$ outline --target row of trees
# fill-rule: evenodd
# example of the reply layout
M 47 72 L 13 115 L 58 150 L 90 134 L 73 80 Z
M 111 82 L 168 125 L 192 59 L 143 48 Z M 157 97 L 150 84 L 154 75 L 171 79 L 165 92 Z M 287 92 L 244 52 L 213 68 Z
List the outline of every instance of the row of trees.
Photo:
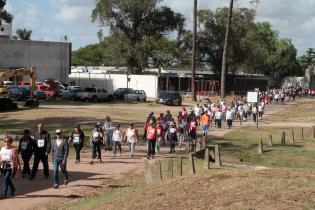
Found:
M 130 73 L 141 73 L 145 67 L 185 67 L 190 68 L 192 55 L 192 32 L 184 28 L 185 22 L 183 15 L 174 12 L 168 7 L 158 4 L 163 0 L 150 0 L 146 1 L 140 0 L 99 0 L 92 14 L 92 19 L 109 28 L 111 33 L 104 38 L 101 31 L 97 34 L 101 43 L 81 48 L 73 53 L 73 65 L 101 65 L 128 66 Z M 238 8 L 233 11 L 229 45 L 226 64 L 227 71 L 234 73 L 238 71 L 249 73 L 259 73 L 271 76 L 277 79 L 290 75 L 301 75 L 302 71 L 297 58 L 297 51 L 289 38 L 281 38 L 268 22 L 255 22 L 255 10 L 246 8 Z M 208 10 L 198 10 L 197 56 L 197 67 L 211 69 L 220 76 L 221 71 L 227 19 L 229 8 L 220 8 L 214 11 Z

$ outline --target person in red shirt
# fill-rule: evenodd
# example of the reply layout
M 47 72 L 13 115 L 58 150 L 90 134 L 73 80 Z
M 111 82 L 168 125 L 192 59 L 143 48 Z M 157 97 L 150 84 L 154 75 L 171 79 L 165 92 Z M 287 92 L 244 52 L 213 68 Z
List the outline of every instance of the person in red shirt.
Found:
M 157 122 L 156 131 L 156 138 L 157 136 L 156 143 L 156 149 L 158 154 L 160 154 L 160 143 L 162 139 L 163 129 L 161 123 L 162 122 L 158 120 Z
M 149 125 L 146 131 L 148 132 L 146 132 L 147 146 L 148 144 L 147 151 L 147 157 L 148 159 L 152 159 L 152 156 L 155 155 L 155 147 L 157 134 L 157 130 L 153 123 L 153 120 L 150 120 L 149 123 Z
M 196 135 L 198 126 L 198 121 L 197 121 L 195 116 L 193 116 L 192 119 L 189 124 L 189 136 L 190 136 L 192 140 L 195 140 L 196 139 Z

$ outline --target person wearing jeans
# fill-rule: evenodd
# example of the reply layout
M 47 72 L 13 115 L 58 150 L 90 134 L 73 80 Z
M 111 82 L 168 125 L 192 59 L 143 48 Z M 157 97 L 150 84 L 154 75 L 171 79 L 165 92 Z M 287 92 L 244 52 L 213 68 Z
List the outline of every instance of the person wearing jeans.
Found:
M 123 139 L 123 134 L 121 130 L 120 129 L 120 124 L 117 124 L 114 131 L 113 130 L 113 134 L 112 139 L 114 144 L 113 157 L 117 156 L 116 155 L 117 149 L 118 146 L 119 152 L 118 156 L 122 155 L 121 154 L 121 143 Z
M 138 131 L 135 127 L 134 129 L 134 125 L 135 124 L 131 123 L 130 122 L 129 127 L 126 132 L 125 135 L 124 139 L 128 142 L 129 146 L 130 157 L 133 157 L 135 148 L 135 145 L 139 139 L 138 132 Z
M 101 144 L 103 141 L 103 132 L 101 132 L 101 129 L 97 124 L 94 129 L 90 138 L 90 142 L 92 146 L 92 161 L 91 159 L 90 164 L 93 164 L 95 159 L 98 157 L 100 163 L 102 162 L 101 153 Z
M 154 123 L 153 120 L 150 120 L 149 122 L 149 126 L 148 126 L 146 134 L 147 134 L 147 152 L 147 157 L 148 159 L 152 159 L 152 156 L 155 155 L 155 147 L 157 132 L 156 128 L 153 123 Z
M 18 152 L 12 144 L 13 140 L 12 137 L 7 136 L 6 138 L 5 136 L 4 142 L 5 146 L 1 148 L 0 153 L 1 169 L 3 176 L 3 182 L 2 186 L 1 199 L 5 199 L 7 197 L 7 193 L 9 186 L 11 191 L 11 196 L 14 196 L 14 194 L 16 190 L 12 182 L 11 178 L 15 175 L 17 170 L 20 170 L 20 164 L 18 156 Z
M 64 184 L 67 185 L 68 183 L 68 174 L 66 168 L 67 160 L 69 152 L 69 145 L 67 140 L 62 138 L 62 133 L 61 129 L 57 129 L 56 132 L 56 137 L 52 145 L 52 158 L 54 166 L 54 169 L 53 188 L 58 188 L 59 186 L 59 177 L 58 173 L 59 165 L 64 178 Z

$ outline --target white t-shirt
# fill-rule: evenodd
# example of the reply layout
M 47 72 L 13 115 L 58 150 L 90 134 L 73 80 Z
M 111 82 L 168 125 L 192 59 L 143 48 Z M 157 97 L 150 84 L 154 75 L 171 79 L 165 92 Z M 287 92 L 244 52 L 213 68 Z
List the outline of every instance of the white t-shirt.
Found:
M 12 161 L 12 147 L 11 149 L 7 149 L 4 147 L 2 147 L 0 151 L 1 160 L 4 161 Z
M 200 116 L 201 114 L 201 108 L 197 106 L 194 108 L 194 111 L 196 116 Z
M 112 140 L 114 141 L 121 142 L 123 139 L 123 135 L 121 130 L 116 129 L 115 131 L 114 129 Z

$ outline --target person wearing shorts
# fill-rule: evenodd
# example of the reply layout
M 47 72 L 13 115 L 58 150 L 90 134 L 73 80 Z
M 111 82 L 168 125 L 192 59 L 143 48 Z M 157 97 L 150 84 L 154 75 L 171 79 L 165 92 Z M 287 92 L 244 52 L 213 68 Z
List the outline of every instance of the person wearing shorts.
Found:
M 209 130 L 209 126 L 210 118 L 206 113 L 206 112 L 201 116 L 201 120 L 203 125 L 203 135 L 206 136 L 207 136 L 207 134 Z

